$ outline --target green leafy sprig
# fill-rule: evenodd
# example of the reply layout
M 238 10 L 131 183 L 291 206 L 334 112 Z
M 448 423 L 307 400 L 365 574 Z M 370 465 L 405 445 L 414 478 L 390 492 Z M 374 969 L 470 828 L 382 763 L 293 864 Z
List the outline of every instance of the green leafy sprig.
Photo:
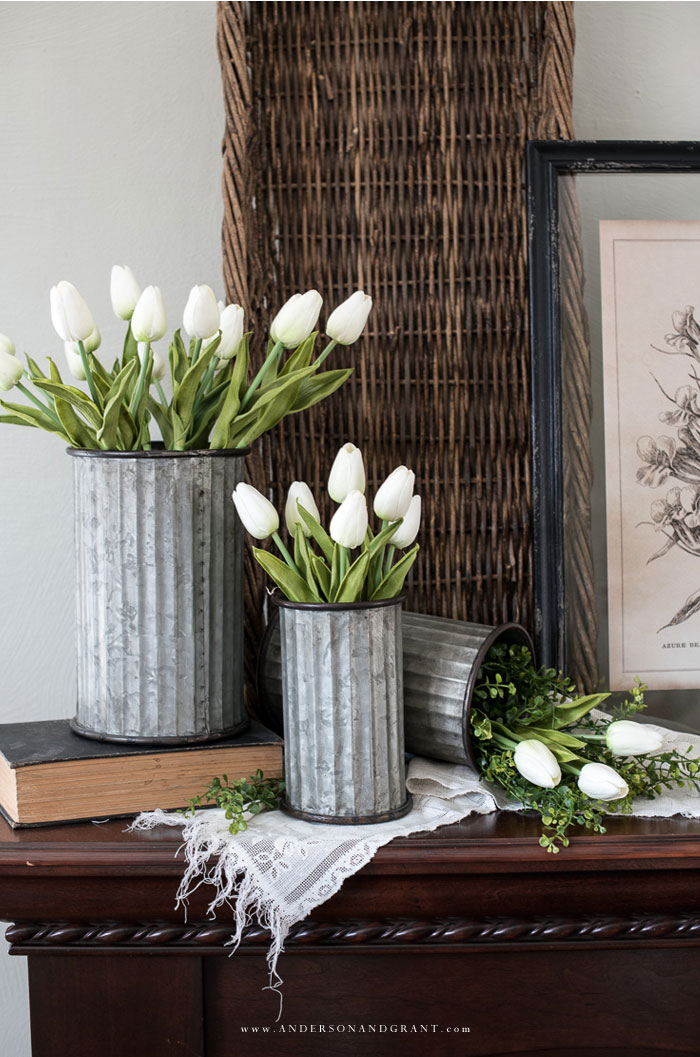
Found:
M 193 817 L 197 809 L 207 802 L 224 810 L 225 816 L 229 821 L 229 832 L 234 835 L 247 829 L 246 813 L 254 816 L 266 811 L 274 810 L 279 807 L 285 784 L 283 778 L 265 778 L 262 771 L 258 769 L 255 774 L 245 779 L 235 779 L 230 782 L 226 774 L 213 778 L 209 788 L 203 793 L 189 800 L 189 807 L 182 812 L 188 817 Z

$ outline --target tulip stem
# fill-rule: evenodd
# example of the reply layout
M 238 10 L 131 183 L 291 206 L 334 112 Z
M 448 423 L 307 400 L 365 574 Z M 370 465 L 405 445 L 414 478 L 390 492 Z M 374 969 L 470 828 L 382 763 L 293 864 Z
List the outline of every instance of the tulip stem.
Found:
M 386 550 L 386 554 L 384 572 L 384 577 L 388 576 L 393 562 L 395 551 L 396 550 L 395 545 L 389 544 Z
M 328 356 L 337 344 L 336 340 L 332 339 L 324 349 L 315 362 L 314 365 L 316 367 L 320 366 Z
M 141 357 L 140 366 L 140 370 L 137 383 L 129 407 L 129 413 L 136 422 L 136 413 L 141 403 L 145 387 L 147 374 L 152 363 L 153 356 L 151 348 L 150 342 L 145 342 L 146 347 Z
M 289 567 L 300 576 L 301 574 L 298 568 L 285 545 L 277 532 L 272 532 L 272 538 Z
M 88 357 L 83 342 L 79 339 L 78 346 L 82 365 L 86 378 L 92 399 L 99 410 L 102 410 L 102 404 L 100 399 L 92 376 L 92 372 L 88 361 Z
M 278 360 L 282 349 L 282 342 L 277 341 L 273 347 L 259 370 L 254 378 L 252 383 L 243 397 L 240 407 L 239 414 L 243 412 L 248 406 L 260 384 L 272 365 Z
M 168 403 L 163 389 L 161 383 L 158 379 L 154 379 L 154 384 L 158 393 L 164 408 L 166 411 L 168 407 Z
M 339 565 L 340 581 L 342 582 L 348 570 L 349 556 L 349 549 L 342 545 L 339 545 L 340 547 L 339 559 L 340 557 Z
M 194 346 L 193 354 L 192 359 L 192 365 L 198 360 L 202 345 L 202 339 L 196 339 Z
M 22 382 L 18 382 L 17 387 L 35 406 L 45 413 L 63 430 L 63 427 L 58 417 L 52 408 L 31 393 L 31 392 Z
M 196 416 L 202 401 L 206 397 L 219 362 L 215 354 L 211 360 L 208 366 L 194 402 L 193 415 Z

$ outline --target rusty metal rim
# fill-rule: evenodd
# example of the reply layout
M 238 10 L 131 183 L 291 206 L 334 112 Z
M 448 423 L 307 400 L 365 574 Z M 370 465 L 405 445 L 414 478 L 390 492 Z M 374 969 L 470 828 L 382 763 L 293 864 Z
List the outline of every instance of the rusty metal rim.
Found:
M 515 644 L 526 646 L 530 651 L 534 659 L 534 647 L 529 633 L 519 623 L 511 622 L 493 627 L 480 648 L 473 663 L 466 683 L 464 700 L 462 736 L 464 749 L 469 763 L 474 770 L 478 772 L 478 762 L 475 758 L 471 748 L 470 725 L 470 716 L 472 705 L 472 698 L 478 674 L 488 652 L 491 647 L 501 640 Z
M 347 603 L 299 603 L 290 601 L 281 597 L 274 592 L 270 594 L 269 601 L 280 608 L 315 611 L 341 611 L 346 610 L 350 611 L 382 608 L 403 603 L 407 597 L 406 592 L 393 598 L 373 601 L 366 601 Z
M 284 798 L 279 807 L 284 813 L 296 818 L 312 823 L 344 825 L 368 825 L 392 821 L 405 816 L 412 809 L 412 798 L 409 793 L 405 802 L 399 807 L 386 812 L 371 815 L 357 816 L 335 816 L 312 813 L 291 807 Z
M 101 742 L 125 744 L 137 744 L 159 746 L 195 745 L 218 741 L 244 733 L 250 725 L 250 717 L 246 716 L 240 723 L 220 731 L 197 735 L 153 736 L 138 736 L 111 734 L 94 730 L 83 725 L 74 716 L 70 721 L 70 727 L 74 732 L 82 737 Z
M 244 457 L 251 451 L 250 447 L 235 449 L 202 449 L 187 451 L 176 451 L 154 446 L 152 450 L 119 451 L 113 450 L 83 449 L 68 447 L 66 450 L 69 455 L 75 457 L 134 459 L 156 459 L 190 457 L 202 458 L 213 457 Z

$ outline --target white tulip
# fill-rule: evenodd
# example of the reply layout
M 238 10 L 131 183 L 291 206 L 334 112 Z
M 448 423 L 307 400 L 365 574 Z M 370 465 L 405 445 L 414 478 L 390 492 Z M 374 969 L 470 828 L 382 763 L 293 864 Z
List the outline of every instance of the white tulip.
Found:
M 195 285 L 190 292 L 183 316 L 183 326 L 186 332 L 194 339 L 201 340 L 212 338 L 220 330 L 220 310 L 212 289 L 206 285 Z
M 270 333 L 274 342 L 278 342 L 287 348 L 295 348 L 312 333 L 316 325 L 322 305 L 322 296 L 315 290 L 310 290 L 302 294 L 294 294 L 282 307 L 273 320 L 270 329 Z
M 93 353 L 101 346 L 101 335 L 99 329 L 96 327 L 83 344 L 86 352 L 89 353 Z
M 246 529 L 255 539 L 264 540 L 279 529 L 279 518 L 274 506 L 257 489 L 245 483 L 239 483 L 232 495 L 233 501 L 239 516 Z
M 232 304 L 222 308 L 219 302 L 221 339 L 215 355 L 221 360 L 229 360 L 235 357 L 239 349 L 244 333 L 244 325 L 245 315 L 244 310 L 241 306 Z M 205 350 L 216 338 L 212 337 L 202 345 Z
M 7 335 L 0 333 L 0 350 L 11 356 L 16 356 L 16 349 L 14 343 Z
M 405 549 L 412 545 L 416 538 L 420 527 L 421 515 L 421 497 L 415 494 L 411 499 L 408 510 L 404 516 L 402 523 L 393 534 L 389 541 L 391 545 L 399 549 Z
M 114 265 L 111 272 L 110 294 L 113 310 L 118 317 L 124 320 L 130 320 L 136 305 L 141 295 L 141 289 L 131 269 L 127 266 Z
M 372 298 L 359 289 L 336 308 L 331 314 L 326 325 L 326 334 L 341 345 L 351 345 L 359 338 L 365 326 L 372 307 Z
M 85 341 L 96 329 L 96 324 L 86 303 L 74 285 L 65 281 L 60 281 L 56 286 L 52 287 L 50 294 L 51 315 L 53 325 L 60 338 L 64 341 Z
M 610 723 L 605 732 L 606 742 L 613 755 L 625 757 L 641 755 L 659 751 L 663 745 L 663 735 L 657 731 L 643 724 L 626 720 L 622 720 Z
M 537 786 L 545 788 L 554 788 L 561 782 L 561 771 L 557 759 L 545 744 L 535 739 L 527 739 L 518 743 L 514 752 L 514 762 L 517 769 L 522 776 Z
M 577 783 L 580 790 L 590 798 L 603 801 L 610 801 L 624 798 L 629 793 L 629 787 L 622 777 L 612 768 L 605 764 L 597 763 L 588 763 L 582 767 Z
M 132 332 L 136 340 L 151 342 L 159 340 L 164 336 L 167 328 L 166 314 L 162 296 L 159 288 L 151 285 L 144 289 L 134 309 L 131 321 Z
M 374 510 L 377 516 L 383 520 L 391 522 L 404 517 L 408 510 L 412 498 L 415 479 L 415 473 L 402 465 L 395 469 L 382 484 L 375 495 L 374 504 Z
M 19 360 L 3 346 L 0 349 L 0 390 L 5 391 L 10 391 L 20 380 L 24 372 L 23 366 Z
M 353 490 L 345 498 L 332 518 L 329 529 L 331 538 L 340 545 L 350 549 L 361 545 L 366 536 L 368 525 L 368 515 L 365 497 L 361 491 Z
M 297 525 L 301 527 L 303 534 L 308 538 L 311 534 L 309 529 L 301 518 L 297 504 L 297 499 L 302 508 L 316 520 L 320 522 L 320 516 L 319 511 L 310 488 L 305 482 L 294 481 L 291 485 L 288 492 L 285 508 L 285 520 L 288 531 L 292 536 Z
M 338 452 L 331 469 L 328 481 L 328 493 L 336 503 L 342 503 L 351 491 L 357 491 L 364 493 L 366 485 L 366 478 L 361 450 L 351 443 L 345 443 Z
M 69 372 L 76 380 L 83 381 L 87 378 L 83 366 L 82 359 L 76 342 L 65 341 L 64 344 L 64 352 Z
M 167 371 L 167 364 L 165 359 L 161 355 L 154 351 L 153 352 L 152 375 L 152 379 L 161 381 L 165 378 Z

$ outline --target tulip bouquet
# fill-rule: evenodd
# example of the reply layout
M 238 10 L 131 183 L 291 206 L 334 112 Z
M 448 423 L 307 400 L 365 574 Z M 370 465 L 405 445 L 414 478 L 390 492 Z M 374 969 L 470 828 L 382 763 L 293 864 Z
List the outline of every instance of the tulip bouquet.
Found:
M 573 684 L 551 669 L 535 670 L 529 650 L 524 647 L 497 645 L 490 650 L 478 674 L 470 717 L 472 746 L 480 772 L 485 779 L 501 786 L 514 799 L 539 813 L 545 828 L 539 843 L 551 853 L 569 845 L 568 830 L 576 824 L 603 834 L 603 814 L 615 812 L 630 813 L 635 796 L 653 799 L 665 787 L 700 785 L 700 761 L 676 751 L 663 750 L 663 737 L 656 730 L 628 718 L 644 708 L 643 687 L 637 682 L 628 698 L 610 715 L 595 711 L 609 694 L 575 696 Z
M 306 482 L 292 482 L 285 505 L 285 521 L 293 554 L 279 535 L 280 520 L 274 505 L 252 486 L 241 482 L 233 493 L 233 500 L 244 527 L 257 540 L 272 538 L 282 558 L 258 547 L 253 550 L 256 559 L 289 601 L 304 603 L 351 603 L 395 598 L 400 594 L 406 577 L 418 554 L 418 544 L 414 544 L 420 526 L 421 498 L 413 493 L 415 474 L 404 465 L 395 469 L 379 488 L 374 498 L 373 509 L 382 526 L 375 534 L 370 526 L 365 493 L 366 480 L 362 454 L 355 445 L 348 443 L 340 449 L 330 472 L 328 489 L 331 499 L 339 505 L 330 522 L 328 533 L 323 527 L 314 497 Z
M 347 380 L 352 369 L 335 369 L 316 374 L 336 345 L 351 345 L 363 331 L 373 302 L 361 291 L 357 291 L 331 313 L 326 324 L 327 345 L 315 356 L 322 299 L 316 290 L 293 295 L 273 318 L 265 361 L 249 383 L 249 334 L 244 332 L 244 311 L 239 305 L 222 305 L 208 286 L 193 286 L 184 311 L 183 329 L 190 338 L 187 345 L 180 329 L 175 331 L 166 360 L 156 347 L 167 331 L 165 306 L 158 287 L 148 286 L 142 292 L 130 268 L 114 266 L 110 280 L 113 312 L 128 324 L 121 356 L 108 368 L 95 356 L 102 340 L 91 311 L 74 285 L 60 281 L 51 291 L 51 314 L 54 327 L 63 342 L 67 369 L 75 380 L 86 382 L 87 390 L 63 381 L 59 368 L 50 357 L 47 375 L 29 355 L 26 369 L 16 356 L 14 342 L 0 333 L 0 391 L 19 390 L 29 403 L 0 402 L 6 413 L 0 421 L 41 428 L 58 435 L 72 447 L 111 451 L 150 450 L 152 421 L 156 421 L 165 449 L 179 451 L 244 448 L 291 413 L 300 412 L 329 396 Z M 162 383 L 168 374 L 170 393 L 167 397 Z

